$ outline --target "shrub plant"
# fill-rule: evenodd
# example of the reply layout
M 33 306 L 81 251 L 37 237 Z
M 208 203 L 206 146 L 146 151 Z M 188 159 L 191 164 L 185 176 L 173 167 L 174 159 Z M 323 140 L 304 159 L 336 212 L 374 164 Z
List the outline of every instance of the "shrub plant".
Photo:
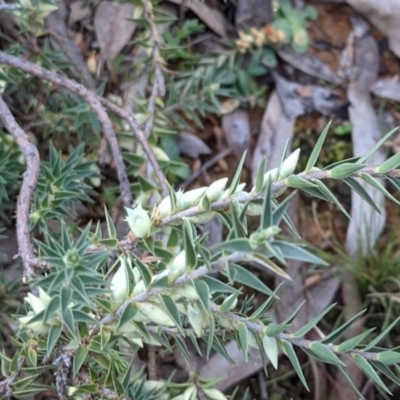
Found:
M 365 156 L 338 162 L 321 169 L 315 166 L 329 128 L 325 127 L 302 172 L 297 172 L 299 150 L 283 155 L 280 166 L 265 172 L 265 161 L 260 165 L 254 187 L 248 189 L 240 178 L 246 154 L 241 159 L 233 179 L 223 178 L 205 187 L 187 191 L 175 190 L 173 184 L 188 173 L 187 167 L 174 153 L 173 130 L 198 113 L 217 111 L 219 98 L 232 92 L 221 86 L 215 74 L 204 76 L 192 65 L 179 77 L 167 81 L 168 94 L 165 102 L 162 55 L 165 51 L 154 33 L 157 10 L 150 1 L 142 1 L 143 21 L 151 54 L 148 71 L 153 79 L 151 97 L 140 102 L 137 115 L 123 110 L 100 90 L 95 94 L 67 76 L 67 65 L 60 54 L 48 51 L 40 20 L 55 7 L 25 2 L 18 15 L 22 31 L 34 28 L 35 38 L 44 50 L 28 59 L 22 57 L 28 50 L 22 46 L 11 46 L 6 52 L 0 51 L 1 76 L 4 84 L 0 104 L 0 116 L 4 129 L 0 136 L 0 216 L 4 225 L 11 224 L 10 214 L 16 206 L 16 229 L 23 274 L 23 282 L 5 281 L 0 284 L 1 327 L 10 334 L 0 350 L 1 376 L 0 397 L 27 398 L 50 387 L 61 399 L 132 399 L 217 400 L 231 397 L 215 389 L 216 380 L 201 380 L 192 363 L 188 343 L 205 359 L 216 352 L 230 360 L 224 345 L 233 340 L 247 360 L 250 347 L 259 350 L 265 372 L 267 363 L 278 369 L 280 353 L 288 358 L 302 384 L 309 388 L 297 356 L 300 350 L 319 362 L 332 365 L 351 382 L 346 371 L 348 362 L 354 362 L 377 387 L 390 394 L 388 383 L 398 385 L 399 350 L 382 348 L 380 343 L 400 318 L 395 319 L 384 331 L 374 335 L 371 329 L 355 337 L 343 341 L 343 335 L 362 313 L 314 341 L 304 338 L 333 309 L 334 304 L 299 329 L 293 330 L 291 325 L 298 311 L 285 321 L 272 322 L 268 312 L 279 297 L 279 288 L 271 288 L 248 270 L 246 262 L 256 263 L 269 272 L 290 280 L 284 267 L 289 259 L 314 264 L 325 264 L 301 243 L 298 233 L 286 211 L 296 189 L 335 204 L 342 212 L 347 213 L 341 203 L 323 182 L 329 179 L 342 180 L 374 209 L 379 211 L 363 185 L 370 185 L 397 202 L 378 180 L 383 178 L 400 188 L 400 155 L 395 155 L 379 166 L 368 167 L 366 161 L 393 132 L 387 135 Z M 191 373 L 187 382 L 176 383 L 172 375 L 168 380 L 151 380 L 146 370 L 134 372 L 126 355 L 157 346 L 170 353 L 178 348 L 186 359 Z M 99 172 L 96 147 L 102 132 L 108 142 L 120 188 L 112 188 L 106 197 L 104 215 L 83 227 L 75 222 L 77 203 L 91 204 L 108 182 Z M 48 141 L 40 157 L 37 142 L 23 130 L 10 111 L 11 100 L 17 101 L 24 112 L 35 110 L 34 117 L 45 122 L 41 138 Z M 214 218 L 220 218 L 228 233 L 224 241 L 207 248 L 206 235 L 197 228 Z M 128 236 L 118 237 L 113 215 L 118 209 L 123 203 Z M 245 286 L 266 298 L 256 309 L 240 289 Z M 258 229 L 249 230 L 248 216 L 259 216 Z M 191 100 L 183 104 L 176 88 L 184 90 Z M 42 103 L 32 98 L 33 89 L 41 92 Z M 121 142 L 131 141 L 126 152 L 121 150 Z M 291 235 L 283 235 L 281 229 L 285 224 Z M 187 59 L 181 51 L 178 59 Z M 60 146 L 51 144 L 49 137 Z

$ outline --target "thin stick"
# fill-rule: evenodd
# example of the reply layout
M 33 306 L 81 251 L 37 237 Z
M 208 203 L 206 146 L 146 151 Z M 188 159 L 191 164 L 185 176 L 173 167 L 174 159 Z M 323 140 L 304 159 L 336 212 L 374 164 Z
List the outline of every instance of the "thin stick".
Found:
M 125 205 L 130 206 L 132 203 L 132 196 L 130 192 L 129 182 L 120 148 L 110 119 L 102 106 L 106 107 L 126 121 L 142 147 L 144 152 L 152 165 L 164 194 L 168 193 L 165 177 L 162 172 L 153 152 L 150 147 L 142 130 L 140 129 L 132 115 L 122 110 L 117 106 L 109 101 L 103 99 L 73 80 L 57 74 L 21 58 L 15 57 L 0 51 L 0 63 L 6 64 L 32 75 L 45 80 L 70 91 L 85 99 L 90 105 L 99 118 L 111 148 L 115 162 L 121 190 L 121 196 Z
M 11 66 L 35 76 L 46 80 L 54 84 L 64 88 L 74 93 L 83 98 L 89 103 L 93 110 L 97 115 L 110 145 L 115 163 L 120 184 L 121 196 L 125 205 L 129 207 L 132 203 L 132 195 L 130 191 L 130 186 L 123 159 L 119 145 L 109 117 L 104 109 L 98 96 L 83 86 L 74 81 L 45 69 L 24 59 L 19 58 L 12 56 L 0 51 L 0 62 Z
M 232 148 L 228 147 L 217 154 L 203 164 L 197 171 L 193 172 L 191 176 L 184 182 L 180 185 L 180 189 L 184 190 L 185 189 L 195 180 L 220 160 L 227 156 L 228 155 L 232 152 Z
M 29 219 L 31 200 L 37 183 L 40 170 L 40 157 L 37 149 L 29 140 L 26 134 L 18 124 L 0 94 L 0 119 L 5 127 L 13 137 L 26 160 L 27 167 L 23 177 L 22 184 L 17 203 L 17 221 L 16 225 L 17 231 L 17 238 L 19 251 L 24 267 L 24 277 L 28 280 L 35 272 L 35 264 L 36 260 L 30 239 L 29 224 Z
M 139 142 L 142 147 L 144 152 L 153 168 L 159 182 L 162 192 L 163 197 L 168 196 L 168 188 L 166 184 L 166 179 L 156 158 L 154 153 L 151 148 L 143 131 L 139 126 L 134 118 L 131 113 L 127 112 L 108 100 L 100 97 L 100 101 L 103 105 L 122 119 L 125 120 Z

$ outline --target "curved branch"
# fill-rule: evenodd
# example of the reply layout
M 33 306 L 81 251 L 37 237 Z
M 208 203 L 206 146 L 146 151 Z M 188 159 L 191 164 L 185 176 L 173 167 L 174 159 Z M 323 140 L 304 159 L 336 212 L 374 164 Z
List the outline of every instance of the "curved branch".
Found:
M 5 127 L 13 137 L 25 158 L 27 167 L 23 176 L 23 180 L 17 203 L 17 221 L 16 225 L 17 231 L 17 238 L 19 251 L 24 267 L 24 274 L 25 278 L 30 278 L 35 272 L 35 268 L 36 260 L 30 240 L 29 223 L 29 218 L 32 195 L 36 187 L 40 170 L 40 157 L 37 148 L 29 140 L 26 134 L 18 124 L 0 94 L 0 119 Z
M 64 88 L 74 93 L 83 98 L 89 103 L 93 110 L 97 115 L 110 145 L 115 163 L 120 184 L 121 196 L 125 206 L 131 206 L 132 202 L 132 195 L 130 191 L 130 186 L 123 159 L 118 142 L 109 117 L 104 109 L 98 96 L 83 86 L 72 80 L 54 73 L 26 60 L 12 56 L 0 51 L 0 63 L 6 64 L 30 74 L 48 81 L 54 84 Z

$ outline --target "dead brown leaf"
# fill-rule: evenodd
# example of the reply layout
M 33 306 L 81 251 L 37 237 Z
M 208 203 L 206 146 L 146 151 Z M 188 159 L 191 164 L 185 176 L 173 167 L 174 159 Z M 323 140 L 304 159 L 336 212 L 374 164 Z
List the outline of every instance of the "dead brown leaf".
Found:
M 188 2 L 181 0 L 167 0 L 175 4 L 183 5 L 192 11 L 212 30 L 217 34 L 222 37 L 227 37 L 227 30 L 226 28 L 228 24 L 224 17 L 218 10 L 211 8 L 202 2 L 198 0 L 193 0 Z
M 400 2 L 397 0 L 387 0 L 383 1 L 369 0 L 347 0 L 347 3 L 353 7 L 358 12 L 364 16 L 384 34 L 388 39 L 391 50 L 400 58 Z
M 247 111 L 241 109 L 237 109 L 231 113 L 223 116 L 221 123 L 222 129 L 224 133 L 226 141 L 235 154 L 239 157 L 241 157 L 244 151 L 248 148 L 250 141 L 250 125 L 248 113 Z
M 78 0 L 78 1 L 72 2 L 69 7 L 70 11 L 68 21 L 68 26 L 72 26 L 73 24 L 78 22 L 91 15 L 91 10 L 86 0 Z
M 106 63 L 109 69 L 111 69 L 111 62 L 116 58 L 123 48 L 128 42 L 135 30 L 136 24 L 128 19 L 133 17 L 133 6 L 129 4 L 122 4 L 115 2 L 101 2 L 96 9 L 94 20 L 94 26 L 98 43 L 101 50 L 101 61 Z
M 238 0 L 237 5 L 235 19 L 237 29 L 241 29 L 245 27 L 254 27 L 259 28 L 262 26 L 271 22 L 273 14 L 272 0 Z

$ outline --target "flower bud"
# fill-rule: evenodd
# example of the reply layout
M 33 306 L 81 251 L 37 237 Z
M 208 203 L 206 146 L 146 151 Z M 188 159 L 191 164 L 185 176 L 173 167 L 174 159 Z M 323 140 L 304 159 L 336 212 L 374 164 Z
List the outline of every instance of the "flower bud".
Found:
M 246 183 L 239 183 L 234 193 L 229 196 L 232 196 L 236 194 L 240 194 L 238 193 L 242 192 L 246 185 Z M 221 196 L 220 199 L 224 199 L 228 197 L 229 191 L 230 190 L 229 188 L 225 190 Z
M 51 298 L 40 286 L 39 289 L 39 297 L 44 305 L 47 307 L 50 304 Z
M 132 292 L 132 296 L 136 296 L 146 291 L 147 290 L 145 284 L 143 280 L 140 280 L 134 287 L 133 291 Z
M 179 297 L 180 298 L 184 298 L 189 301 L 194 301 L 199 299 L 199 296 L 197 292 L 192 285 L 186 285 L 184 286 L 175 288 L 173 293 Z
M 28 293 L 24 300 L 30 305 L 32 309 L 34 314 L 36 315 L 38 314 L 46 309 L 46 307 L 43 302 L 40 298 L 35 296 L 31 293 Z
M 191 207 L 196 205 L 196 204 L 201 198 L 203 196 L 207 189 L 207 187 L 200 187 L 202 188 L 195 189 L 184 193 L 180 192 L 177 193 L 177 206 L 179 210 L 185 210 Z
M 189 303 L 187 309 L 187 315 L 190 323 L 193 328 L 193 329 L 198 337 L 201 337 L 204 325 L 205 321 L 206 322 L 201 309 L 197 303 L 194 303 L 193 305 Z
M 183 395 L 183 399 L 186 400 L 196 400 L 197 398 L 197 390 L 196 386 L 192 385 L 191 385 L 184 391 Z
M 168 196 L 164 198 L 157 207 L 159 214 L 160 217 L 163 218 L 172 214 L 171 205 L 171 201 L 170 196 Z
M 296 150 L 291 154 L 291 155 L 284 160 L 280 168 L 279 175 L 278 179 L 280 180 L 284 179 L 293 174 L 297 166 L 299 158 L 300 152 L 300 148 Z
M 205 193 L 209 200 L 212 202 L 219 200 L 220 197 L 225 189 L 226 185 L 228 181 L 228 178 L 223 178 L 214 182 L 207 188 L 206 193 Z
M 267 240 L 272 237 L 280 233 L 281 229 L 277 226 L 269 226 L 269 227 L 263 230 L 254 232 L 250 235 L 249 242 L 250 246 L 254 249 L 261 245 Z
M 159 306 L 153 303 L 149 302 L 139 302 L 135 304 L 136 308 L 146 317 L 151 321 L 158 325 L 161 325 L 175 327 L 175 324 L 168 314 Z
M 123 301 L 127 299 L 129 295 L 129 279 L 128 275 L 126 262 L 124 258 L 119 257 L 120 263 L 121 264 L 119 268 L 112 278 L 110 285 L 111 294 L 112 300 L 115 304 L 119 304 Z
M 186 255 L 185 251 L 181 251 L 167 268 L 170 271 L 168 275 L 171 281 L 173 281 L 187 271 L 186 259 Z
M 238 34 L 241 41 L 245 43 L 252 44 L 254 39 L 252 35 L 250 34 L 246 34 L 245 32 L 241 31 L 239 31 Z
M 260 216 L 263 212 L 263 206 L 260 204 L 253 203 L 249 203 L 246 209 L 246 215 L 251 216 Z
M 137 238 L 149 237 L 152 224 L 148 212 L 142 208 L 140 204 L 134 209 L 126 208 L 128 215 L 125 220 L 128 224 L 131 231 Z
M 18 318 L 18 319 L 22 326 L 26 326 L 29 329 L 38 334 L 45 333 L 49 332 L 50 328 L 51 327 L 47 324 L 40 321 L 29 323 L 29 321 L 35 316 L 35 312 L 29 312 L 26 316 Z
M 269 181 L 273 182 L 276 180 L 278 171 L 278 168 L 274 168 L 268 171 L 264 174 L 263 183 L 263 188 L 265 189 L 267 185 L 268 180 L 271 180 Z
M 214 388 L 205 388 L 207 389 L 203 389 L 203 391 L 207 398 L 211 400 L 227 400 L 226 396 L 220 391 Z
M 212 211 L 210 212 L 204 212 L 200 214 L 191 217 L 187 217 L 189 221 L 193 223 L 194 224 L 204 224 L 208 222 L 214 217 L 216 213 Z

